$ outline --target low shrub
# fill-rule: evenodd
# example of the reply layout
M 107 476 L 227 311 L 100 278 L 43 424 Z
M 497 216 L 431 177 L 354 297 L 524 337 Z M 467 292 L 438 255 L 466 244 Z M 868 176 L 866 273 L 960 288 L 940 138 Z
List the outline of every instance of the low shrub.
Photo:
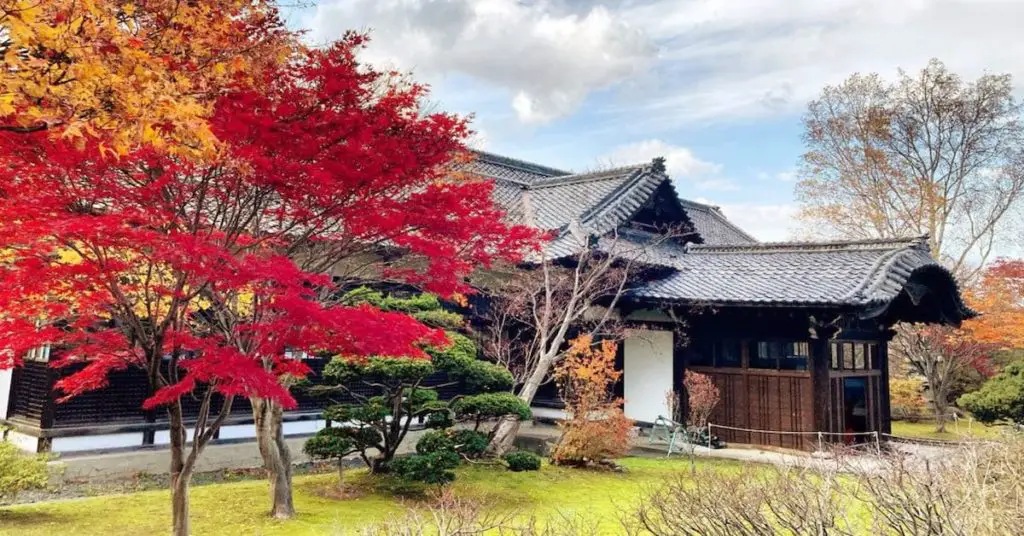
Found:
M 46 487 L 48 481 L 47 460 L 46 456 L 25 454 L 14 445 L 6 441 L 0 441 L 0 499 L 11 500 L 15 498 L 18 493 L 32 489 L 41 489 Z
M 457 452 L 471 459 L 476 459 L 483 455 L 488 445 L 489 441 L 488 435 L 484 433 L 472 430 L 458 430 L 453 433 L 451 438 L 454 444 L 454 447 Z
M 615 360 L 617 345 L 611 341 L 603 341 L 598 345 L 588 334 L 572 340 L 565 358 L 555 369 L 554 376 L 567 413 L 570 417 L 559 422 L 562 434 L 552 451 L 551 458 L 555 465 L 604 468 L 615 467 L 613 460 L 626 454 L 629 449 L 634 422 L 625 416 L 623 410 L 623 400 L 614 396 L 613 386 L 621 378 L 622 372 L 616 369 Z
M 990 379 L 977 391 L 963 395 L 958 399 L 958 404 L 969 411 L 980 421 L 984 423 L 993 423 L 1006 420 L 1015 423 L 1024 423 L 1024 362 L 1015 362 L 1005 367 L 1003 371 Z
M 702 469 L 680 474 L 660 484 L 642 490 L 638 500 L 621 512 L 626 534 L 728 536 L 758 536 L 769 534 L 817 535 L 996 536 L 1019 534 L 1024 518 L 1024 439 L 1012 437 L 996 442 L 966 442 L 959 447 L 946 449 L 941 459 L 921 460 L 898 454 L 883 456 L 875 469 L 864 471 L 863 456 L 846 457 L 838 452 L 834 462 L 812 468 L 746 465 L 735 471 Z
M 389 463 L 389 468 L 392 474 L 398 478 L 407 481 L 412 481 L 441 486 L 449 483 L 455 480 L 455 474 L 453 470 L 458 467 L 460 460 L 459 455 L 452 450 L 441 450 L 424 454 L 417 454 L 395 459 Z
M 417 454 L 430 454 L 443 451 L 455 451 L 455 443 L 448 433 L 442 430 L 432 430 L 425 433 L 419 440 L 416 445 L 416 450 Z
M 514 472 L 531 471 L 538 471 L 541 467 L 541 458 L 537 455 L 531 452 L 525 451 L 516 451 L 506 454 L 503 458 L 508 465 L 509 470 Z

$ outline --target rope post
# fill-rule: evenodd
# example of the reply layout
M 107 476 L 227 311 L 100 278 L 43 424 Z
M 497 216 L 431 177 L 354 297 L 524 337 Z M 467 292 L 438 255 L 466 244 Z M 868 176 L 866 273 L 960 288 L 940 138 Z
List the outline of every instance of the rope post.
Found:
M 880 435 L 878 431 L 874 431 L 874 434 L 876 442 L 876 452 L 878 456 L 881 456 L 880 441 Z
M 712 425 L 709 421 L 708 425 L 708 447 L 709 453 L 712 448 Z
M 818 447 L 818 452 L 820 453 L 824 453 L 823 444 L 823 436 L 821 431 L 817 431 Z

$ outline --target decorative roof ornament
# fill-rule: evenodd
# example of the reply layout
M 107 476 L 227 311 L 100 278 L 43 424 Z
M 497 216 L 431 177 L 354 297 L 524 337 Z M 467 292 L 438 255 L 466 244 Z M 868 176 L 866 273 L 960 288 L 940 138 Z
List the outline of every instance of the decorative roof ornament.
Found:
M 665 157 L 659 156 L 652 159 L 651 169 L 653 173 L 664 175 L 666 174 L 666 161 Z

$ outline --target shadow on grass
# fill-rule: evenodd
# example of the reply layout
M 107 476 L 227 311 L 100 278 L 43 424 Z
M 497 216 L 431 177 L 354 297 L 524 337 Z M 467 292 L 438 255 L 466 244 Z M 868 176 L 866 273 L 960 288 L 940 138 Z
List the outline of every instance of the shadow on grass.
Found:
M 48 512 L 25 510 L 11 510 L 7 508 L 0 508 L 0 527 L 7 529 L 16 528 L 20 526 L 37 526 L 50 523 L 53 523 L 63 518 L 60 516 L 56 516 Z

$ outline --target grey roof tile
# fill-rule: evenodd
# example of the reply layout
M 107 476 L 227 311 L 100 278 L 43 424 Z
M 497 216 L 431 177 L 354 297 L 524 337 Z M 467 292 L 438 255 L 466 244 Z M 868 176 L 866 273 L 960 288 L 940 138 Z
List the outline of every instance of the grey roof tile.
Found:
M 725 244 L 729 245 L 746 244 L 754 244 L 759 242 L 727 219 L 721 211 L 719 207 L 695 202 L 689 200 L 681 199 L 680 201 L 694 225 L 706 244 Z
M 468 171 L 497 179 L 514 182 L 523 185 L 530 185 L 538 180 L 553 177 L 571 175 L 570 172 L 481 151 L 477 151 L 475 159 L 468 164 Z
M 635 294 L 642 297 L 696 303 L 747 304 L 836 305 L 860 306 L 891 301 L 899 294 L 913 271 L 926 266 L 943 269 L 930 255 L 924 238 L 906 239 L 816 243 L 776 243 L 730 246 L 713 246 L 693 245 L 679 249 L 669 263 L 677 270 L 674 274 L 635 290 Z

